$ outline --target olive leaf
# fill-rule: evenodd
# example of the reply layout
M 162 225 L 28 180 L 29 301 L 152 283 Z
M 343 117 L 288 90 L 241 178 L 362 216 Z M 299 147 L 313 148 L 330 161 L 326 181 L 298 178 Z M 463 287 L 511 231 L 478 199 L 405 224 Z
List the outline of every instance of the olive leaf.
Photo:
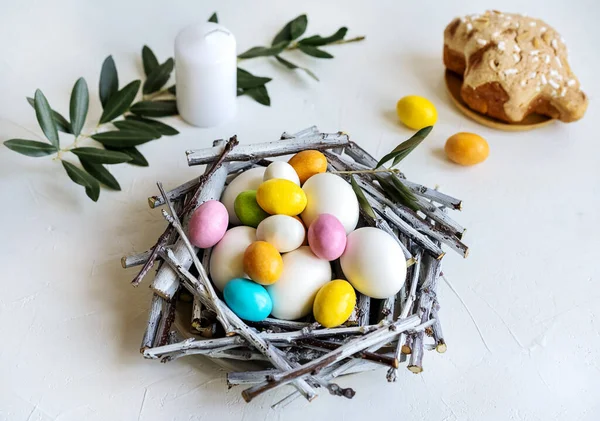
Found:
M 70 163 L 66 161 L 61 161 L 63 166 L 69 177 L 72 181 L 84 187 L 86 192 L 87 196 L 95 202 L 98 200 L 100 192 L 100 187 L 98 181 L 90 175 L 85 171 Z
M 218 22 L 218 17 L 216 12 L 214 12 L 210 17 L 208 20 L 208 22 L 218 23 L 219 21 Z
M 319 82 L 319 80 L 315 73 L 313 73 L 310 69 L 303 67 L 297 65 L 278 55 L 279 56 L 275 56 L 275 59 L 289 69 L 299 69 L 303 71 L 315 80 Z
M 139 121 L 131 120 L 119 120 L 112 123 L 120 130 L 131 131 L 141 131 L 153 136 L 155 140 L 156 139 L 160 139 L 161 135 L 157 130 L 148 124 Z
M 311 56 L 318 58 L 322 58 L 329 59 L 333 58 L 334 56 L 327 52 L 319 49 L 313 46 L 308 45 L 298 44 L 298 48 L 304 53 Z
M 90 136 L 95 140 L 106 146 L 118 148 L 124 148 L 139 145 L 154 140 L 154 136 L 146 132 L 118 130 L 120 131 L 112 131 L 100 133 Z
M 389 153 L 384 156 L 377 164 L 375 168 L 379 168 L 384 164 L 393 159 L 392 167 L 396 165 L 400 162 L 418 146 L 427 136 L 432 130 L 433 126 L 428 126 L 423 128 L 418 131 L 409 139 L 405 141 L 400 144 Z
M 52 109 L 52 114 L 54 119 L 57 130 L 66 133 L 71 134 L 72 132 L 71 126 L 67 119 L 59 113 L 53 110 Z M 35 110 L 35 102 L 33 98 L 27 97 L 28 102 Z
M 42 142 L 30 140 L 22 139 L 11 139 L 4 142 L 5 146 L 14 151 L 21 154 L 32 157 L 37 157 L 46 156 L 58 152 L 58 149 L 54 145 Z
M 420 208 L 414 195 L 414 194 L 395 177 L 390 177 L 391 181 L 381 176 L 375 176 L 379 183 L 386 193 L 393 201 L 404 205 L 417 212 Z
M 36 117 L 43 132 L 47 139 L 57 148 L 59 148 L 59 137 L 52 111 L 48 102 L 41 90 L 37 89 L 34 98 L 34 108 L 36 113 Z
M 174 128 L 166 124 L 156 120 L 150 119 L 145 118 L 134 115 L 129 115 L 125 117 L 127 121 L 138 121 L 143 123 L 151 127 L 162 135 L 171 136 L 179 134 L 179 132 Z
M 144 72 L 147 77 L 159 66 L 158 60 L 152 50 L 148 46 L 144 45 L 142 49 L 142 61 Z
M 132 158 L 127 154 L 122 152 L 114 151 L 91 147 L 80 147 L 69 150 L 76 155 L 82 160 L 93 163 L 102 164 L 116 164 L 131 161 Z
M 317 46 L 321 46 L 333 43 L 341 40 L 347 35 L 348 28 L 342 27 L 332 35 L 327 37 L 321 37 L 320 35 L 316 35 L 299 40 L 298 43 L 304 45 Z
M 115 63 L 112 56 L 108 56 L 103 62 L 100 75 L 99 88 L 99 95 L 102 106 L 104 108 L 110 99 L 118 90 L 119 81 L 118 80 L 118 75 Z
M 129 147 L 127 148 L 119 148 L 118 151 L 125 153 L 131 157 L 131 161 L 128 161 L 128 164 L 139 166 L 147 167 L 149 164 L 145 157 L 141 153 L 137 148 L 133 147 Z M 112 149 L 114 148 L 107 147 L 107 149 Z
M 101 124 L 111 121 L 124 113 L 129 109 L 138 92 L 141 82 L 140 80 L 135 80 L 127 85 L 110 97 L 105 107 L 99 122 Z
M 244 89 L 252 88 L 265 85 L 273 79 L 266 77 L 260 77 L 252 75 L 251 73 L 245 70 L 238 67 L 237 70 L 237 87 Z
M 304 14 L 297 17 L 286 24 L 282 29 L 274 38 L 272 42 L 273 46 L 280 43 L 285 42 L 287 46 L 292 41 L 298 38 L 303 35 L 306 30 L 308 22 L 307 16 Z
M 258 57 L 271 56 L 275 56 L 283 52 L 289 43 L 284 41 L 274 45 L 270 47 L 265 47 L 259 46 L 251 48 L 238 56 L 239 59 L 246 59 Z
M 71 93 L 70 104 L 70 116 L 72 132 L 76 137 L 80 134 L 85 122 L 87 116 L 89 104 L 89 94 L 87 84 L 84 78 L 79 78 L 76 82 Z
M 173 95 L 176 95 L 176 85 L 173 85 L 166 90 Z
M 101 164 L 95 163 L 87 160 L 80 157 L 80 162 L 84 169 L 94 178 L 101 183 L 110 188 L 114 190 L 120 191 L 121 188 L 118 182 L 112 174 Z
M 148 76 L 143 86 L 143 94 L 150 94 L 159 90 L 166 84 L 169 79 L 174 67 L 174 60 L 170 58 L 154 69 Z
M 356 181 L 353 175 L 351 175 L 350 178 L 352 188 L 357 197 L 359 205 L 364 212 L 373 219 L 377 218 L 375 213 L 373 209 L 369 203 L 364 193 Z
M 248 95 L 256 101 L 265 106 L 270 106 L 270 98 L 267 90 L 264 85 L 258 87 L 246 89 L 238 88 L 238 96 L 243 95 Z
M 175 100 L 160 100 L 156 101 L 141 101 L 132 105 L 130 109 L 131 112 L 139 116 L 156 117 L 161 117 L 166 116 L 177 115 L 178 112 L 176 102 Z

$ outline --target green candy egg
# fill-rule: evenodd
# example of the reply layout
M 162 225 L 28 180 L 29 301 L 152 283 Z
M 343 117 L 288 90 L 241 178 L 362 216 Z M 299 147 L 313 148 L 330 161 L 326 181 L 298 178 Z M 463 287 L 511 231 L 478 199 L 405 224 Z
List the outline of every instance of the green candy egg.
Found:
M 245 225 L 256 228 L 260 222 L 269 216 L 258 204 L 256 199 L 257 191 L 255 190 L 249 190 L 241 193 L 235 198 L 234 207 L 235 213 L 244 226 Z

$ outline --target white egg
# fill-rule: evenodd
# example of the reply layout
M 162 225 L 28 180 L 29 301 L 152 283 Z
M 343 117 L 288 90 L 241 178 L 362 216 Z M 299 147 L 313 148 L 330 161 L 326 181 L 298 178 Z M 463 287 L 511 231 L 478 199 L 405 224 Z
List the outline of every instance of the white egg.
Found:
M 318 291 L 322 286 L 331 281 L 331 267 L 328 261 L 320 259 L 312 253 L 309 247 L 305 246 L 283 255 L 283 273 L 277 282 L 266 287 L 273 303 L 272 315 L 277 318 L 287 320 L 294 320 L 306 316 L 311 313 L 315 297 Z
M 224 236 L 218 244 L 213 248 L 210 261 L 210 272 L 211 278 L 216 287 L 222 291 L 227 283 L 231 280 L 235 278 L 245 277 L 243 266 L 243 257 L 246 249 L 252 242 L 256 241 L 256 229 L 246 226 L 240 226 L 232 228 L 226 232 Z
M 342 224 L 347 234 L 354 230 L 358 222 L 359 216 L 359 205 L 356 195 L 349 184 L 340 177 L 331 173 L 322 173 L 311 176 L 302 187 L 307 197 L 307 205 L 301 216 L 307 227 L 322 213 L 328 213 L 334 215 Z
M 263 179 L 265 181 L 272 179 L 285 179 L 291 181 L 300 186 L 300 181 L 298 175 L 292 166 L 286 162 L 282 161 L 274 161 L 266 168 Z
M 373 298 L 384 299 L 392 296 L 398 292 L 404 284 L 406 276 L 406 261 L 402 250 L 396 241 L 387 233 L 377 228 L 364 227 L 350 233 L 347 238 L 346 248 L 340 259 L 341 267 L 348 281 L 361 293 Z
M 301 222 L 293 217 L 285 215 L 272 215 L 263 220 L 258 226 L 256 233 L 257 240 L 265 241 L 273 245 L 281 253 L 286 253 L 296 249 L 301 246 L 304 241 L 306 233 L 304 226 Z
M 262 184 L 265 168 L 263 167 L 256 167 L 243 172 L 231 181 L 224 191 L 221 197 L 221 201 L 225 206 L 229 215 L 229 222 L 233 225 L 240 225 L 241 223 L 234 210 L 234 203 L 236 198 L 241 192 L 249 190 L 257 190 L 259 185 Z

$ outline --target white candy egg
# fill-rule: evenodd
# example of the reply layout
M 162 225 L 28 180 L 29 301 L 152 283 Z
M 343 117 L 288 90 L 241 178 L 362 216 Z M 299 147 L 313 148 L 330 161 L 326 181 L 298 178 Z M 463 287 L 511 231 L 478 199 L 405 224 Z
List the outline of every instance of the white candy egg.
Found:
M 257 190 L 259 185 L 262 184 L 265 168 L 263 167 L 257 167 L 243 172 L 231 181 L 222 194 L 221 201 L 225 206 L 228 212 L 230 225 L 240 225 L 241 223 L 234 210 L 234 203 L 236 198 L 241 192 L 249 190 Z
M 397 293 L 404 284 L 406 275 L 406 262 L 402 250 L 396 241 L 387 233 L 377 228 L 364 227 L 350 233 L 347 238 L 346 248 L 340 259 L 342 269 L 347 279 L 359 292 L 372 298 L 385 299 Z
M 300 185 L 300 180 L 298 175 L 292 166 L 286 162 L 282 161 L 274 161 L 266 168 L 263 179 L 265 181 L 272 179 L 285 179 L 293 182 L 298 185 Z
M 218 289 L 222 291 L 227 283 L 231 280 L 235 278 L 245 277 L 243 266 L 243 258 L 245 250 L 252 242 L 256 241 L 256 229 L 246 226 L 238 226 L 227 231 L 219 243 L 213 248 L 210 261 L 210 274 L 214 284 Z
M 306 232 L 302 223 L 293 217 L 285 215 L 272 215 L 263 220 L 258 226 L 256 233 L 257 240 L 269 242 L 281 253 L 286 253 L 296 249 L 301 246 L 304 241 Z
M 283 273 L 277 282 L 266 287 L 273 303 L 272 315 L 277 318 L 287 320 L 294 320 L 305 316 L 311 313 L 315 296 L 321 287 L 331 281 L 331 267 L 328 261 L 320 259 L 312 253 L 309 247 L 305 246 L 283 255 Z
M 307 197 L 307 205 L 301 216 L 306 226 L 310 226 L 315 219 L 321 214 L 328 213 L 336 217 L 342 224 L 347 234 L 354 230 L 358 222 L 359 214 L 359 205 L 356 195 L 349 184 L 340 177 L 331 173 L 322 173 L 311 176 L 302 187 Z

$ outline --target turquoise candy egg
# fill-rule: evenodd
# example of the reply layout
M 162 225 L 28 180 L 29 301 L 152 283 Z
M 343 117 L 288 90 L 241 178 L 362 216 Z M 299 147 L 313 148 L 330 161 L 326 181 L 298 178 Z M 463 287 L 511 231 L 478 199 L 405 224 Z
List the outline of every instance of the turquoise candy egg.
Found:
M 257 194 L 257 190 L 248 190 L 240 193 L 236 198 L 234 204 L 234 208 L 236 215 L 244 226 L 245 225 L 256 228 L 260 223 L 263 220 L 269 216 L 258 204 L 256 198 Z
M 224 298 L 226 303 L 233 312 L 242 319 L 250 321 L 261 321 L 268 317 L 272 310 L 272 301 L 266 289 L 262 286 L 250 280 L 242 278 L 236 278 L 227 283 L 223 291 Z

